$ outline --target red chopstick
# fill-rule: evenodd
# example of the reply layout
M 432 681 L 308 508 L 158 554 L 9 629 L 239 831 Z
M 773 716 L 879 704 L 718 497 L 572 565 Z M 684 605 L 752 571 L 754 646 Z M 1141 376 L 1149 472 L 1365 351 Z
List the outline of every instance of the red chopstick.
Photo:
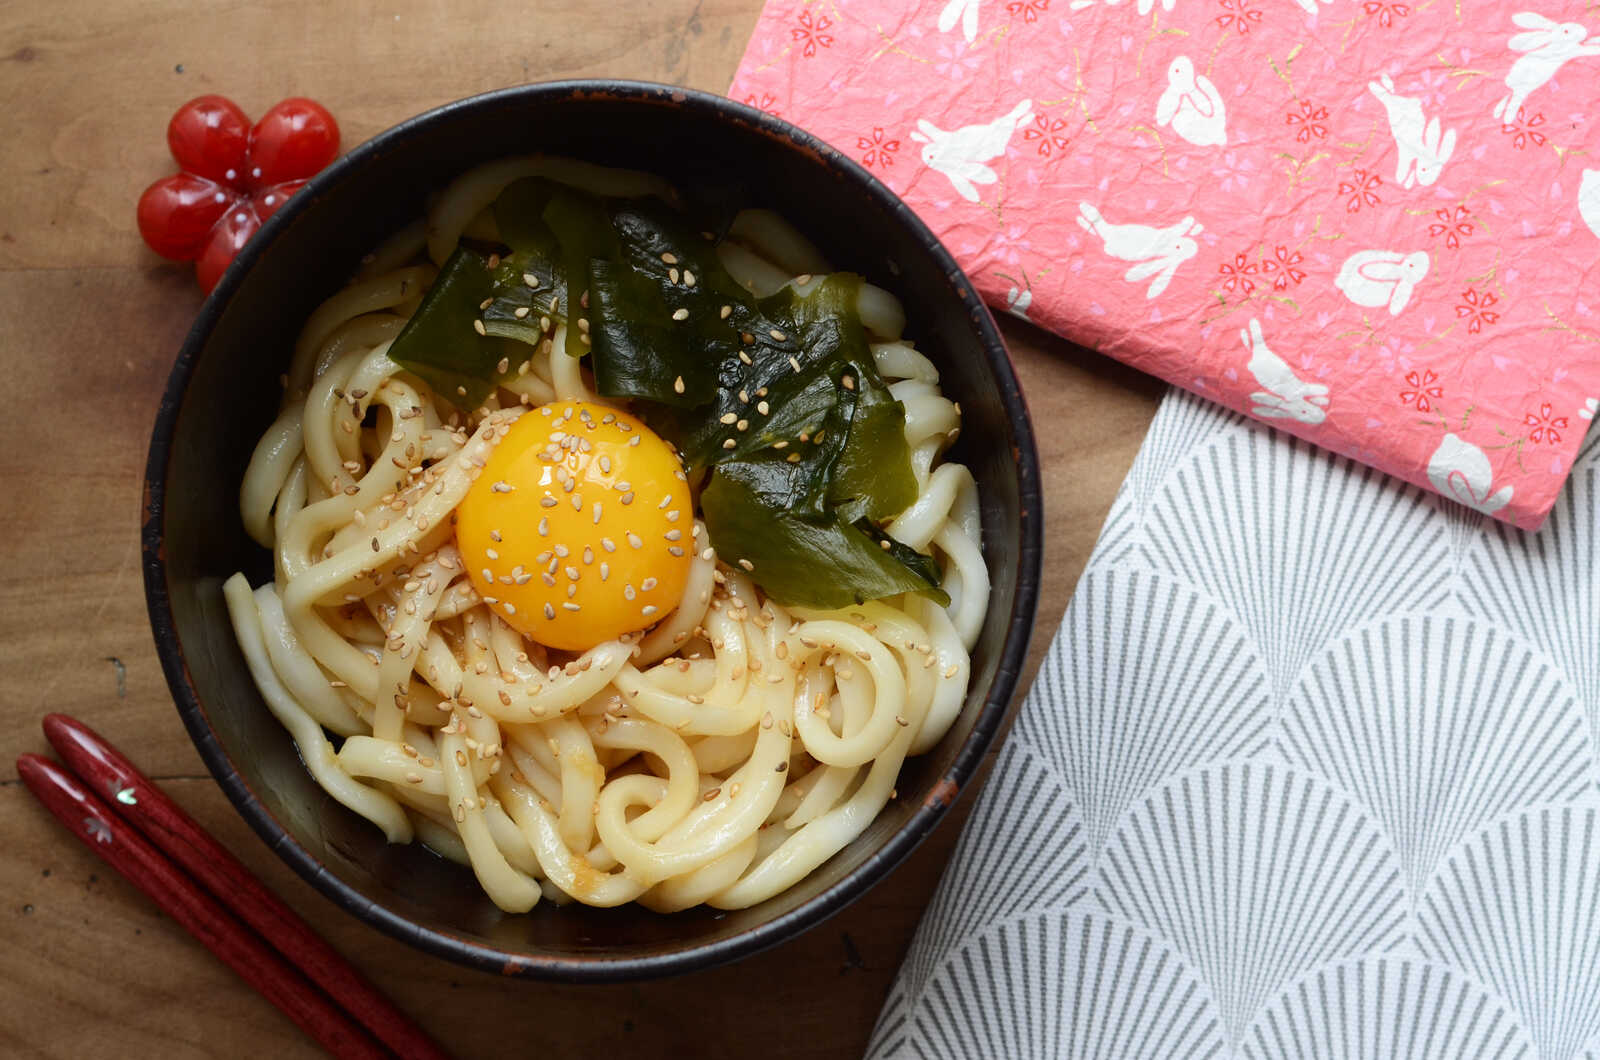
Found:
M 66 715 L 50 714 L 42 722 L 46 737 L 68 766 L 91 790 L 107 793 L 100 816 L 112 819 L 120 832 L 97 830 L 93 838 L 83 831 L 87 824 L 62 818 L 77 835 L 127 876 L 129 871 L 112 858 L 102 835 L 128 835 L 170 871 L 160 878 L 163 886 L 181 886 L 216 905 L 239 935 L 247 936 L 319 1002 L 318 1010 L 331 1009 L 359 1038 L 357 1044 L 378 1052 L 354 1052 L 348 1055 L 386 1055 L 367 1034 L 406 1060 L 449 1060 L 449 1054 L 263 885 L 243 865 L 124 756 L 86 725 Z M 346 1055 L 342 1044 L 337 1048 L 247 974 L 240 972 L 336 1055 Z M 129 877 L 234 967 L 239 967 L 137 877 Z M 29 770 L 37 772 L 41 765 L 64 777 L 52 763 L 38 758 Z M 29 781 L 30 789 L 45 799 L 39 787 Z M 138 831 L 130 831 L 118 816 Z M 82 795 L 98 802 L 87 790 Z
M 335 1056 L 385 1060 L 390 1055 L 362 1028 L 168 860 L 154 846 L 120 820 L 102 800 L 54 762 L 37 755 L 23 754 L 17 759 L 18 774 L 33 794 L 80 840 L 158 904 L 167 913 Z

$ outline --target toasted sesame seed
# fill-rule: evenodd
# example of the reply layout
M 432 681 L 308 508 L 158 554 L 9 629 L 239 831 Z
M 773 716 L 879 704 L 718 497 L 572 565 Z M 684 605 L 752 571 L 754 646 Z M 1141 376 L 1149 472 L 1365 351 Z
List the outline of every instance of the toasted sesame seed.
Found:
M 855 377 L 848 375 L 843 376 L 841 382 L 843 387 L 847 390 L 855 390 Z
M 681 530 L 673 529 L 664 534 L 664 538 L 669 541 L 676 541 L 681 540 L 682 536 Z
M 719 314 L 720 318 L 725 320 L 732 314 L 732 306 L 725 304 L 720 307 Z
M 547 492 L 540 501 L 541 506 L 548 508 L 556 506 L 559 502 L 553 495 Z
M 760 414 L 765 415 L 769 414 L 770 408 L 769 404 L 764 400 L 757 403 L 757 409 Z
M 523 319 L 527 317 L 531 311 L 529 307 L 518 307 L 513 314 L 516 319 Z
M 680 509 L 673 509 L 666 512 L 666 517 L 669 522 L 676 522 L 681 514 Z
M 510 493 L 515 488 L 503 480 L 499 480 L 492 484 L 491 488 L 493 492 L 500 493 Z
M 601 502 L 596 501 L 593 505 L 593 512 L 592 523 L 597 526 L 601 522 L 603 510 Z
M 749 421 L 744 419 L 739 419 L 736 424 L 736 429 L 741 432 L 746 431 L 749 426 Z
M 678 263 L 678 258 L 670 252 L 665 252 L 660 255 L 660 260 L 664 263 L 670 265 L 674 265 Z
M 602 546 L 606 552 L 611 553 L 616 552 L 616 546 L 613 540 L 608 537 L 602 537 L 601 542 Z
M 537 528 L 537 531 L 540 537 L 548 536 L 548 518 L 541 518 Z
M 604 581 L 608 580 L 610 571 L 608 563 L 602 562 L 599 567 L 601 580 Z
M 745 351 L 741 350 L 738 353 L 739 360 L 746 365 L 752 365 L 753 361 Z
M 653 577 L 648 577 L 641 582 L 640 587 L 642 591 L 649 591 L 654 589 L 658 585 L 658 580 Z
M 627 534 L 627 539 L 631 547 L 635 549 L 640 549 L 643 545 L 643 540 L 635 533 L 630 530 Z
M 485 549 L 486 554 L 490 560 L 495 560 L 499 559 L 499 554 L 497 550 L 491 549 Z
M 522 277 L 524 284 L 530 288 L 536 288 L 540 285 L 538 277 L 531 273 L 524 273 Z
M 754 571 L 754 564 L 746 558 L 741 558 L 736 561 L 745 571 Z
M 670 546 L 668 549 L 669 554 L 676 558 L 680 558 L 686 554 L 680 546 Z
M 559 558 L 564 559 L 569 557 L 571 551 L 563 544 L 557 544 L 554 549 L 554 555 Z
M 782 342 L 787 340 L 787 335 L 782 331 L 776 328 L 769 329 L 769 335 L 776 341 Z
M 486 335 L 486 329 L 484 323 L 481 319 L 474 319 L 473 326 L 476 333 L 481 336 Z M 464 392 L 464 388 L 458 387 L 458 392 Z
M 631 583 L 625 583 L 623 594 L 625 600 L 631 601 L 636 598 L 636 591 Z
M 679 321 L 687 320 L 690 315 L 688 308 L 680 308 L 672 313 L 672 320 Z
M 738 418 L 736 414 L 730 412 L 723 415 L 719 418 L 719 422 L 726 425 L 734 423 Z
M 673 386 L 674 391 L 678 394 L 684 394 L 686 389 L 682 375 L 676 377 Z
M 656 605 L 644 605 L 641 610 L 641 614 L 646 617 L 649 617 L 655 614 L 659 609 Z
M 680 278 L 680 272 L 676 267 L 669 269 L 669 281 L 675 284 L 679 282 Z
M 577 612 L 581 610 L 581 605 L 568 601 L 562 604 L 563 609 L 573 612 Z
M 550 603 L 546 602 L 543 608 L 544 617 L 548 620 L 553 620 L 555 617 L 555 612 L 553 607 Z
M 515 615 L 516 611 L 515 605 L 507 601 L 504 605 L 507 614 Z
M 594 559 L 594 554 L 592 548 L 586 545 L 582 554 L 583 563 L 586 565 L 592 564 Z

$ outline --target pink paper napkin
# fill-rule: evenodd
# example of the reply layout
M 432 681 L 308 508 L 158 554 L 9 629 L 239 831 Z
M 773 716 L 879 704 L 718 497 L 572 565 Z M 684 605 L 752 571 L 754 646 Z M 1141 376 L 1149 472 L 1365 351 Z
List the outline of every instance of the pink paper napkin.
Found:
M 1525 528 L 1541 524 L 1600 405 L 1600 10 L 1584 0 L 1127 0 L 814 0 L 771 0 L 764 12 L 729 95 L 805 126 L 873 171 L 934 227 L 992 304 L 1276 426 Z

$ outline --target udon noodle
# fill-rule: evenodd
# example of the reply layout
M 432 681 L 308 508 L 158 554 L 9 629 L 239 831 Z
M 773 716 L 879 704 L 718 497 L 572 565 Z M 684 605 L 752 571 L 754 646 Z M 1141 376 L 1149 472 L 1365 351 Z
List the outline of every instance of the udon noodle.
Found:
M 941 393 L 936 367 L 901 336 L 905 313 L 891 294 L 866 286 L 860 304 L 877 368 L 904 409 L 917 498 L 885 528 L 894 539 L 937 558 L 950 606 L 910 593 L 829 612 L 784 608 L 765 596 L 744 568 L 718 559 L 701 520 L 694 519 L 692 563 L 683 594 L 655 625 L 572 654 L 550 650 L 514 631 L 470 582 L 452 518 L 497 442 L 517 419 L 564 400 L 624 407 L 595 393 L 585 361 L 566 355 L 560 326 L 474 414 L 462 414 L 386 355 L 445 257 L 503 186 L 533 170 L 560 180 L 598 180 L 586 166 L 522 161 L 486 167 L 457 180 L 420 222 L 376 250 L 355 279 L 311 315 L 294 350 L 280 414 L 257 445 L 240 489 L 243 525 L 273 556 L 274 578 L 253 590 L 241 573 L 228 580 L 224 594 L 242 652 L 266 705 L 291 735 L 312 777 L 332 798 L 381 829 L 391 843 L 417 841 L 471 869 L 497 907 L 526 912 L 543 897 L 609 907 L 634 900 L 656 910 L 746 907 L 784 891 L 859 836 L 892 797 L 903 759 L 933 747 L 961 710 L 988 595 L 974 479 L 965 466 L 940 459 L 959 428 L 959 407 Z M 812 245 L 772 213 L 745 212 L 718 251 L 729 272 L 757 294 L 814 283 L 831 270 Z M 603 170 L 605 181 L 625 186 L 655 178 Z

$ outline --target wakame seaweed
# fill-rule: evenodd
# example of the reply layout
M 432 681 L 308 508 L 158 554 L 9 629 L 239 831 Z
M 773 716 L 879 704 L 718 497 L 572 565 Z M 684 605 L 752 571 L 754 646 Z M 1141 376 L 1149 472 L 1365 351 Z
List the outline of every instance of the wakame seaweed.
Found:
M 458 247 L 389 353 L 464 410 L 476 408 L 492 393 L 503 361 L 515 368 L 528 357 L 505 352 L 517 343 L 536 348 L 559 322 L 567 322 L 565 354 L 589 353 L 598 392 L 632 400 L 655 429 L 676 446 L 690 469 L 713 469 L 700 498 L 712 545 L 730 562 L 743 560 L 767 594 L 784 605 L 834 608 L 914 590 L 948 603 L 933 559 L 891 539 L 877 525 L 909 506 L 917 492 L 904 432 L 904 409 L 878 374 L 856 306 L 862 279 L 840 272 L 757 299 L 722 267 L 714 237 L 657 199 L 606 199 L 538 177 L 509 184 L 492 207 L 505 252 L 493 256 Z

